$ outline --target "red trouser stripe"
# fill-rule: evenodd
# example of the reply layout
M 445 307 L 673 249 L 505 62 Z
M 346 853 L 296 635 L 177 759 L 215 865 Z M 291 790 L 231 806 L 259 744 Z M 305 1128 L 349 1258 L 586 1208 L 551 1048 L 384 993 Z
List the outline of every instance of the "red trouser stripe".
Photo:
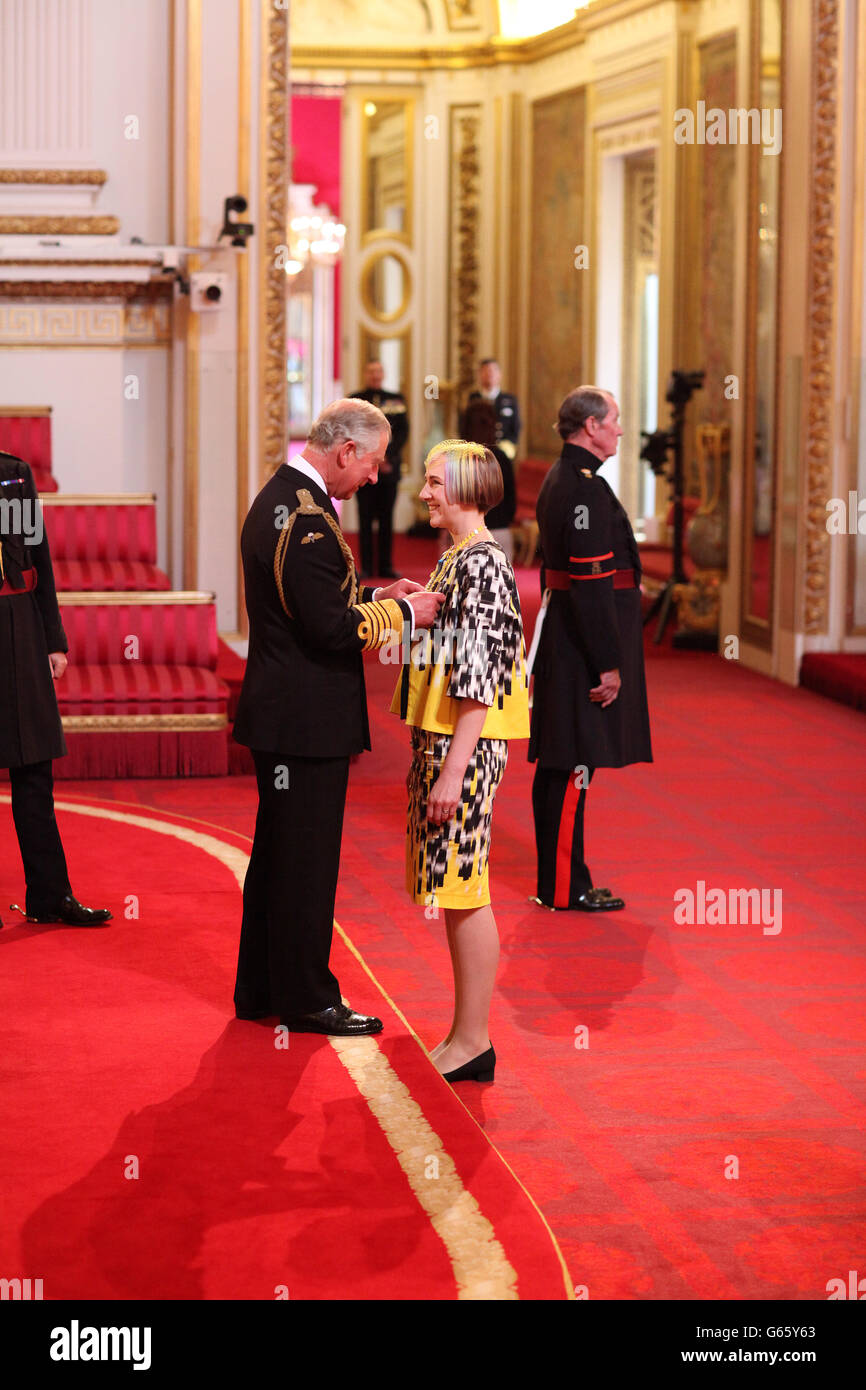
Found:
M 553 906 L 558 907 L 569 907 L 571 880 L 571 869 L 575 819 L 581 791 L 576 785 L 577 775 L 569 774 L 562 805 L 557 843 L 554 899 Z

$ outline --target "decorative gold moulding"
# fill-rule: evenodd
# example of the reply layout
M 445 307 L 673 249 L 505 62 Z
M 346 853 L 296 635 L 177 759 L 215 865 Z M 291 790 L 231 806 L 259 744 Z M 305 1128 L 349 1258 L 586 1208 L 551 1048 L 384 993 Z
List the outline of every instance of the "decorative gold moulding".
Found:
M 119 218 L 112 216 L 87 216 L 5 215 L 0 217 L 0 235 L 74 235 L 109 236 L 117 234 L 120 228 Z
M 128 300 L 142 299 L 151 302 L 156 299 L 169 300 L 172 296 L 172 285 L 170 281 L 149 282 L 127 281 L 45 281 L 41 280 L 25 281 L 0 280 L 0 299 L 24 299 L 28 301 L 61 299 Z
M 43 505 L 58 506 L 99 505 L 133 505 L 154 504 L 156 500 L 156 493 L 98 494 L 62 494 L 52 493 L 43 497 Z M 7 407 L 0 409 L 0 413 L 7 411 L 14 414 L 43 413 L 46 408 Z
M 216 730 L 228 726 L 226 713 L 207 713 L 185 714 L 175 714 L 121 715 L 70 715 L 62 716 L 63 727 L 65 732 L 106 731 L 118 731 L 141 732 L 157 730 L 172 731 Z
M 25 405 L 13 406 L 7 405 L 5 406 L 0 406 L 0 418 L 4 418 L 24 416 L 31 418 L 36 417 L 50 417 L 52 413 L 52 406 L 31 406 Z
M 408 311 L 412 300 L 413 291 L 411 270 L 407 260 L 396 248 L 384 248 L 367 260 L 361 278 L 361 295 L 363 306 L 370 319 L 378 325 L 389 326 L 401 321 Z M 372 287 L 373 275 L 388 256 L 393 257 L 400 265 L 403 272 L 403 285 L 401 302 L 397 309 L 387 312 L 380 310 L 374 302 Z
M 0 183 L 13 184 L 57 185 L 83 185 L 102 186 L 107 180 L 107 172 L 103 170 L 63 169 L 26 169 L 0 168 Z
M 207 606 L 215 602 L 215 594 L 211 592 L 187 590 L 175 591 L 69 591 L 59 592 L 57 596 L 60 606 L 134 606 L 173 605 L 177 604 Z
M 428 47 L 397 47 L 384 50 L 365 50 L 354 47 L 295 46 L 292 50 L 292 66 L 299 69 L 324 68 L 386 70 L 406 70 L 463 69 L 527 64 L 586 42 L 585 24 L 578 18 L 535 38 L 515 41 L 495 38 L 482 43 L 469 43 Z M 643 8 L 658 0 L 638 0 L 638 7 Z

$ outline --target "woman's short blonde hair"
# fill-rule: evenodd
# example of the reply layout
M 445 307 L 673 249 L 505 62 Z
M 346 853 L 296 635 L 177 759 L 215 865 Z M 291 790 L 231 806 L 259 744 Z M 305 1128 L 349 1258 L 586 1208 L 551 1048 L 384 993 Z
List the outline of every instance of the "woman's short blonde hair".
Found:
M 444 457 L 444 481 L 446 498 L 449 502 L 476 507 L 485 513 L 497 505 L 503 499 L 504 487 L 500 464 L 491 450 L 482 445 L 462 440 L 443 440 L 430 450 L 425 460 L 425 472 L 434 460 Z

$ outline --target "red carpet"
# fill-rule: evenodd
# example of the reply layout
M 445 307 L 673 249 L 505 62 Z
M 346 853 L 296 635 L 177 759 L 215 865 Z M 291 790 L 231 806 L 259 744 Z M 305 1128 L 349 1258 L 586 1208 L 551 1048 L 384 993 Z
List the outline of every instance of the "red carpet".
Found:
M 375 987 L 337 947 L 341 985 L 353 1004 L 386 1010 L 382 1051 L 419 1105 L 505 1249 L 523 1295 L 563 1296 L 558 1261 L 530 1205 L 488 1150 L 472 1151 L 460 1103 L 468 1107 L 550 1222 L 575 1285 L 591 1299 L 826 1299 L 828 1281 L 864 1268 L 864 1142 L 866 724 L 857 712 L 762 678 L 718 657 L 649 646 L 648 678 L 656 764 L 599 773 L 590 792 L 587 840 L 596 881 L 623 894 L 628 908 L 600 920 L 529 905 L 535 875 L 526 745 L 514 748 L 497 801 L 490 884 L 504 946 L 491 1028 L 499 1059 L 495 1086 L 444 1089 Z M 142 921 L 91 934 L 18 927 L 4 930 L 4 1068 L 19 1128 L 4 1138 L 5 1265 L 83 1293 L 97 1285 L 124 1297 L 140 1291 L 142 1264 L 165 1295 L 265 1297 L 281 1281 L 319 1297 L 454 1297 L 456 1282 L 381 1138 L 331 1045 L 299 1040 L 288 1057 L 277 1055 L 264 1028 L 227 1022 L 238 920 L 236 888 L 211 864 L 189 884 L 190 859 L 160 845 L 145 858 L 76 837 L 72 879 L 83 894 L 116 907 L 144 880 Z M 450 974 L 443 930 L 402 892 L 406 731 L 386 711 L 396 671 L 370 658 L 367 669 L 374 751 L 352 768 L 337 915 L 386 991 L 428 1047 L 445 1034 L 450 1018 Z M 65 785 L 61 790 L 159 807 L 249 834 L 256 801 L 251 778 Z M 781 891 L 781 932 L 765 934 L 762 923 L 683 925 L 674 920 L 675 893 L 708 888 Z M 348 1242 L 359 1282 L 334 1293 L 339 1238 Z M 510 1200 L 537 1253 L 517 1250 L 501 1210 Z M 6 858 L 0 877 L 3 904 L 21 893 L 20 866 Z M 142 1157 L 141 1184 L 121 1179 L 126 1154 Z M 327 1270 L 314 1264 L 325 1237 Z
M 273 1299 L 284 1289 L 292 1299 L 492 1298 L 563 1299 L 570 1293 L 560 1255 L 534 1205 L 364 970 L 351 945 L 339 936 L 333 953 L 343 990 L 385 1015 L 384 1039 L 333 1040 L 291 1035 L 289 1049 L 275 1046 L 274 1026 L 228 1019 L 247 843 L 239 836 L 160 812 L 136 825 L 103 817 L 139 815 L 134 808 L 59 799 L 58 815 L 76 873 L 114 904 L 119 920 L 103 932 L 7 924 L 2 933 L 2 1132 L 0 1146 L 4 1215 L 0 1259 L 6 1277 L 41 1278 L 49 1299 Z M 13 840 L 8 804 L 0 798 L 3 843 Z

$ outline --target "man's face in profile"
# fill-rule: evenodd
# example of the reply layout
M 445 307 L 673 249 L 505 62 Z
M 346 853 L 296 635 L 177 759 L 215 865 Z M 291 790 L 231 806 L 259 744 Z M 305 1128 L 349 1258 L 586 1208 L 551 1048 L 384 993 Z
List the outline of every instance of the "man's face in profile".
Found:
M 359 488 L 369 482 L 375 483 L 378 479 L 378 471 L 385 464 L 387 447 L 390 439 L 390 433 L 386 430 L 381 432 L 374 448 L 364 452 L 364 446 L 355 441 L 348 441 L 341 449 L 341 462 L 343 466 L 340 476 L 340 490 L 333 495 L 343 499 L 353 496 Z

